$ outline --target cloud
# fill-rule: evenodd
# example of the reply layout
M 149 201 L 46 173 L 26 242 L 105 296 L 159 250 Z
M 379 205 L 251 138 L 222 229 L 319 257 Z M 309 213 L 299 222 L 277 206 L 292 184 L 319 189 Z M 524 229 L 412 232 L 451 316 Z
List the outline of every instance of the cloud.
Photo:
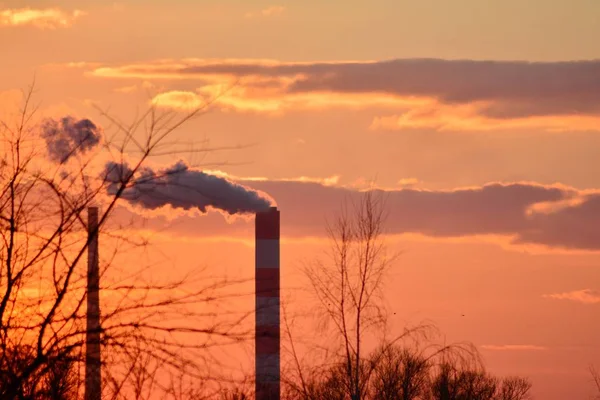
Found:
M 456 61 L 433 59 L 408 59 L 360 62 L 279 62 L 271 60 L 204 60 L 190 59 L 177 63 L 165 61 L 160 63 L 132 65 L 97 70 L 96 74 L 116 76 L 129 73 L 138 76 L 157 74 L 164 76 L 220 76 L 277 78 L 286 77 L 293 78 L 293 83 L 287 90 L 298 93 L 328 91 L 344 93 L 385 93 L 403 97 L 412 96 L 437 99 L 444 104 L 466 104 L 478 102 L 490 102 L 483 112 L 490 117 L 504 118 L 521 116 L 567 114 L 574 112 L 582 113 L 599 110 L 600 88 L 600 61 L 560 62 L 524 62 Z
M 348 109 L 359 109 L 364 108 L 365 96 L 359 95 L 345 95 L 332 93 L 326 94 L 316 94 L 312 93 L 300 94 L 283 94 L 279 85 L 270 86 L 263 82 L 252 80 L 244 80 L 236 83 L 208 83 L 194 91 L 167 91 L 156 96 L 165 107 L 176 109 L 187 109 L 192 104 L 203 104 L 209 100 L 223 109 L 241 112 L 251 112 L 276 115 L 289 111 L 302 110 L 318 110 L 337 107 Z M 375 95 L 368 101 L 374 106 L 391 107 L 407 107 L 415 103 L 410 99 L 404 99 Z
M 334 175 L 327 177 L 312 177 L 302 176 L 291 178 L 282 178 L 278 179 L 270 180 L 266 177 L 241 177 L 232 175 L 222 171 L 216 170 L 208 170 L 205 172 L 209 173 L 209 174 L 236 181 L 253 182 L 288 182 L 311 183 L 315 183 L 320 184 L 324 186 L 335 186 L 339 183 L 340 175 Z
M 379 117 L 374 117 L 369 129 L 376 130 L 430 129 L 440 131 L 484 131 L 507 130 L 521 130 L 541 128 L 550 131 L 558 132 L 571 131 L 589 131 L 600 130 L 600 116 L 579 116 L 575 115 L 563 116 L 544 116 L 522 117 L 509 119 L 505 118 L 493 118 L 481 115 L 479 107 L 450 106 L 439 105 L 425 108 L 416 108 L 403 114 Z
M 502 246 L 527 246 L 536 250 L 600 251 L 600 191 L 581 191 L 561 185 L 545 185 L 528 182 L 492 183 L 481 186 L 443 190 L 429 190 L 406 187 L 375 190 L 385 196 L 388 215 L 386 230 L 387 234 L 436 240 L 487 240 L 495 243 L 502 239 Z M 245 178 L 235 177 L 219 171 L 205 171 L 213 175 L 222 177 L 266 194 L 275 200 L 282 213 L 282 235 L 295 238 L 321 237 L 325 235 L 325 221 L 333 217 L 344 200 L 357 201 L 366 186 L 340 186 L 338 177 L 324 178 L 301 178 L 272 180 L 262 177 Z M 213 234 L 233 234 L 247 231 L 250 226 L 233 224 L 224 227 L 221 220 L 213 220 L 204 226 Z M 197 223 L 183 217 L 177 223 L 179 232 L 191 235 L 200 234 Z M 552 203 L 561 204 L 554 208 L 547 206 Z
M 57 8 L 35 9 L 29 8 L 22 8 L 20 9 L 10 9 L 0 10 L 0 27 L 5 26 L 25 26 L 29 25 L 41 29 L 52 29 L 69 27 L 80 17 L 87 13 L 79 10 L 75 10 L 70 13 L 61 10 Z
M 221 90 L 226 86 L 234 86 L 219 101 L 224 105 L 239 111 L 280 112 L 301 108 L 314 109 L 331 107 L 362 108 L 371 107 L 395 111 L 372 120 L 371 129 L 503 130 L 501 129 L 600 130 L 600 61 L 541 62 L 452 60 L 430 59 L 402 59 L 378 61 L 284 62 L 272 60 L 207 59 L 184 59 L 95 68 L 91 71 L 92 75 L 110 78 L 179 79 L 194 80 L 203 84 L 194 91 L 206 94 Z
M 114 195 L 121 187 L 121 182 L 129 182 L 122 194 L 122 199 L 141 210 L 154 210 L 169 207 L 173 209 L 188 210 L 198 210 L 202 213 L 206 213 L 209 208 L 220 210 L 230 215 L 256 212 L 268 209 L 272 204 L 272 200 L 263 193 L 254 190 L 225 178 L 190 168 L 181 161 L 172 166 L 156 171 L 149 168 L 143 168 L 134 175 L 132 171 L 127 164 L 111 162 L 107 163 L 103 174 L 106 178 L 108 194 Z
M 192 110 L 200 107 L 207 102 L 197 94 L 189 91 L 169 91 L 158 94 L 152 98 L 151 103 L 161 108 L 166 108 L 178 110 Z
M 547 350 L 547 347 L 534 345 L 482 345 L 479 347 L 485 350 L 496 351 L 542 351 Z
M 292 90 L 296 91 L 331 90 L 341 92 L 385 92 L 406 96 L 410 95 L 434 98 L 444 104 L 463 104 L 482 103 L 482 115 L 495 118 L 509 118 L 545 115 L 559 115 L 577 113 L 597 113 L 600 109 L 599 98 L 600 61 L 550 62 L 531 62 L 413 59 L 409 60 L 392 60 L 373 63 L 347 63 L 334 66 L 316 65 L 316 70 L 296 82 Z
M 386 196 L 389 211 L 388 230 L 391 234 L 418 233 L 435 237 L 455 237 L 491 234 L 500 235 L 517 235 L 536 228 L 526 210 L 532 205 L 544 201 L 556 201 L 574 195 L 566 188 L 523 183 L 502 184 L 493 183 L 484 186 L 444 191 L 433 191 L 413 189 L 383 190 L 378 191 Z M 356 200 L 361 194 L 360 190 L 336 186 L 325 186 L 319 183 L 280 181 L 256 181 L 252 186 L 267 193 L 276 199 L 290 224 L 290 229 L 299 235 L 310 235 L 321 231 L 325 216 L 329 216 L 337 210 L 344 199 Z
M 266 8 L 257 12 L 249 12 L 245 14 L 245 18 L 267 17 L 275 16 L 281 14 L 285 11 L 285 7 L 281 6 L 273 6 Z
M 58 120 L 52 119 L 47 119 L 42 122 L 41 127 L 41 137 L 45 140 L 49 157 L 51 160 L 62 164 L 66 162 L 74 155 L 80 153 L 84 153 L 98 145 L 101 138 L 101 129 L 88 119 L 77 120 L 69 115 Z
M 544 209 L 539 212 L 534 211 L 528 216 L 532 229 L 521 232 L 515 243 L 538 243 L 553 247 L 575 248 L 593 250 L 600 250 L 600 194 L 597 190 L 589 192 L 583 192 L 571 197 L 574 201 L 570 202 L 564 200 L 559 202 L 554 212 Z
M 397 182 L 398 186 L 408 188 L 413 187 L 419 184 L 421 182 L 416 178 L 402 178 Z
M 567 292 L 558 293 L 543 295 L 544 298 L 547 298 L 559 300 L 566 300 L 583 303 L 584 304 L 595 304 L 600 303 L 600 291 L 593 290 L 589 289 L 585 289 L 581 290 L 578 290 Z

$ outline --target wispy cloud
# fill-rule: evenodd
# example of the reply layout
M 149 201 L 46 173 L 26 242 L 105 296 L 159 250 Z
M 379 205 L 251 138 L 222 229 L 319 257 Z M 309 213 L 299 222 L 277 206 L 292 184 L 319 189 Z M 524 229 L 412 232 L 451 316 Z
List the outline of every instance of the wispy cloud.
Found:
M 416 178 L 402 178 L 397 182 L 398 186 L 402 187 L 403 188 L 410 188 L 414 187 L 420 183 L 420 181 Z
M 558 293 L 543 295 L 544 298 L 547 298 L 559 300 L 567 300 L 581 303 L 586 304 L 595 304 L 600 303 L 600 292 L 595 290 L 587 289 L 580 290 Z
M 0 27 L 5 26 L 11 27 L 22 26 L 32 26 L 41 29 L 52 29 L 69 27 L 80 17 L 86 13 L 79 10 L 75 10 L 70 13 L 56 8 L 37 9 L 27 8 L 21 8 L 19 9 L 8 9 L 0 10 Z
M 168 108 L 178 110 L 192 110 L 202 106 L 205 102 L 200 96 L 195 93 L 187 91 L 169 91 L 156 95 L 151 102 L 155 105 L 161 108 Z
M 439 131 L 488 131 L 511 130 L 523 130 L 539 128 L 552 132 L 577 131 L 591 131 L 600 129 L 600 116 L 569 115 L 565 116 L 535 116 L 512 118 L 495 118 L 482 115 L 483 106 L 473 105 L 465 106 L 434 104 L 430 106 L 415 108 L 399 115 L 381 116 L 374 118 L 369 128 L 374 131 L 383 130 L 427 129 Z
M 547 350 L 547 347 L 535 345 L 519 344 L 512 344 L 507 345 L 481 345 L 480 348 L 485 350 L 494 351 L 540 351 Z
M 354 109 L 375 108 L 379 116 L 372 121 L 371 129 L 378 130 L 422 129 L 455 131 L 518 130 L 540 129 L 551 131 L 600 130 L 600 61 L 558 62 L 501 62 L 468 60 L 410 59 L 375 61 L 284 62 L 273 60 L 185 59 L 181 60 L 159 60 L 155 62 L 96 68 L 91 71 L 91 75 L 109 78 L 130 78 L 176 80 L 186 80 L 197 87 L 199 81 L 203 86 L 192 90 L 209 94 L 229 86 L 234 87 L 218 100 L 220 104 L 234 110 L 267 113 L 335 107 Z
M 267 17 L 268 17 L 282 14 L 285 10 L 285 7 L 281 6 L 273 6 L 266 8 L 256 12 L 249 12 L 245 14 L 245 18 Z
M 217 176 L 236 181 L 255 182 L 265 182 L 269 181 L 274 182 L 287 182 L 310 183 L 315 183 L 324 186 L 334 186 L 338 185 L 341 175 L 334 175 L 327 177 L 312 177 L 302 176 L 290 178 L 270 179 L 266 177 L 242 177 L 229 174 L 219 170 L 205 171 L 211 174 Z

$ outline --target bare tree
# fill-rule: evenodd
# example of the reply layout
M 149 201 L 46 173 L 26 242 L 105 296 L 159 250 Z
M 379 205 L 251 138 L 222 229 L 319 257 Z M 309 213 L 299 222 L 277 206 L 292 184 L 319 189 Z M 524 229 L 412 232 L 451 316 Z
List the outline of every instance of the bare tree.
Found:
M 386 252 L 383 239 L 383 231 L 385 219 L 384 199 L 369 190 L 355 203 L 344 202 L 335 221 L 327 226 L 328 237 L 331 244 L 329 263 L 318 263 L 307 268 L 306 272 L 319 302 L 326 314 L 327 322 L 332 323 L 339 336 L 344 360 L 344 377 L 343 384 L 352 400 L 360 400 L 366 388 L 361 380 L 362 347 L 365 332 L 370 329 L 383 326 L 385 319 L 385 311 L 380 303 L 383 278 L 393 259 Z
M 486 372 L 475 354 L 468 347 L 454 346 L 422 346 L 388 343 L 377 348 L 361 362 L 360 378 L 363 386 L 362 398 L 370 400 L 526 400 L 530 398 L 531 383 L 526 379 L 517 377 L 500 378 Z M 284 398 L 288 400 L 316 400 L 321 399 L 344 400 L 350 399 L 347 386 L 346 364 L 342 361 L 324 366 L 314 366 L 303 370 L 304 381 L 301 385 L 292 383 L 287 385 Z
M 318 303 L 324 311 L 323 328 L 333 335 L 334 351 L 332 356 L 327 347 L 320 349 L 325 355 L 325 362 L 306 365 L 299 355 L 290 317 L 284 303 L 283 312 L 283 323 L 292 365 L 283 375 L 285 392 L 284 398 L 291 400 L 315 400 L 319 399 L 348 400 L 526 400 L 531 386 L 527 380 L 520 378 L 507 378 L 503 380 L 486 373 L 476 347 L 467 343 L 437 344 L 435 340 L 439 333 L 432 324 L 421 324 L 404 330 L 390 339 L 386 339 L 386 312 L 381 291 L 386 272 L 396 257 L 387 253 L 384 241 L 385 201 L 377 191 L 369 191 L 361 194 L 358 202 L 344 202 L 337 217 L 327 228 L 330 246 L 328 262 L 316 262 L 305 269 Z M 381 343 L 373 352 L 365 353 L 362 346 L 367 334 L 374 334 Z
M 18 386 L 16 398 L 21 399 L 66 400 L 76 398 L 79 385 L 79 378 L 76 369 L 76 357 L 67 356 L 58 358 L 50 355 L 46 365 L 26 380 L 20 379 L 20 374 L 30 363 L 34 355 L 34 349 L 30 346 L 19 346 L 15 348 L 7 349 L 2 359 L 4 364 L 0 366 L 0 388 L 15 384 Z
M 416 350 L 415 348 L 404 348 L 397 346 L 384 346 L 381 350 L 374 353 L 371 357 L 374 367 L 374 371 L 372 381 L 371 398 L 385 400 L 412 400 L 422 398 L 427 392 L 429 381 L 429 374 L 432 360 Z
M 115 132 L 106 136 L 102 147 L 94 147 L 93 135 L 67 141 L 63 137 L 47 145 L 62 154 L 49 161 L 34 117 L 37 109 L 33 104 L 33 85 L 25 95 L 24 105 L 14 123 L 0 122 L 3 155 L 0 161 L 0 363 L 3 367 L 0 395 L 3 399 L 24 398 L 23 388 L 32 380 L 43 386 L 58 376 L 71 373 L 68 359 L 80 364 L 86 329 L 85 318 L 86 272 L 82 262 L 91 239 L 86 234 L 85 211 L 90 205 L 100 203 L 99 232 L 106 239 L 103 249 L 107 255 L 102 273 L 107 279 L 102 291 L 109 293 L 111 301 L 103 305 L 102 328 L 102 343 L 105 362 L 104 370 L 109 371 L 114 387 L 141 392 L 140 382 L 157 367 L 179 371 L 200 380 L 215 376 L 206 366 L 219 364 L 207 355 L 210 348 L 244 340 L 249 332 L 242 329 L 246 315 L 225 309 L 216 312 L 216 301 L 240 295 L 231 293 L 230 286 L 244 281 L 204 276 L 194 281 L 185 277 L 169 282 L 154 282 L 143 277 L 143 267 L 119 271 L 118 265 L 111 263 L 124 248 L 143 250 L 145 242 L 126 232 L 121 234 L 111 219 L 126 192 L 141 183 L 149 157 L 186 150 L 168 139 L 180 126 L 205 112 L 210 102 L 183 115 L 173 112 L 161 112 L 154 106 L 128 126 L 102 111 Z M 89 120 L 75 122 L 66 117 L 61 124 L 74 124 L 88 134 L 97 127 Z M 107 171 L 97 165 L 107 158 L 116 166 L 128 166 Z M 65 387 L 48 389 L 60 391 L 70 397 L 72 381 L 64 379 Z M 56 133 L 56 126 L 49 126 L 47 138 Z M 28 348 L 26 355 L 11 350 Z M 198 153 L 214 151 L 207 146 Z M 123 360 L 131 361 L 124 367 Z
M 431 388 L 431 400 L 462 400 L 466 399 L 481 400 L 494 400 L 498 384 L 497 379 L 487 374 L 482 370 L 462 368 L 450 363 L 441 364 L 438 374 L 434 376 Z
M 500 387 L 498 392 L 496 396 L 496 400 L 526 400 L 531 398 L 531 394 L 530 391 L 532 387 L 531 382 L 527 379 L 522 377 L 518 377 L 506 377 L 502 379 Z
M 531 395 L 530 391 L 532 386 L 528 379 L 516 376 L 500 378 L 492 375 L 485 371 L 481 366 L 473 365 L 469 366 L 446 358 L 444 363 L 441 364 L 437 372 L 433 374 L 430 389 L 430 400 L 461 400 L 465 399 L 480 400 L 529 400 Z
M 343 202 L 333 222 L 326 224 L 330 247 L 327 262 L 320 261 L 308 266 L 305 271 L 320 307 L 324 310 L 323 326 L 326 331 L 332 326 L 334 346 L 333 357 L 329 357 L 322 366 L 302 366 L 298 356 L 287 315 L 284 309 L 284 323 L 294 367 L 286 381 L 288 395 L 294 398 L 309 400 L 323 397 L 356 400 L 371 398 L 375 399 L 413 399 L 422 394 L 429 378 L 429 369 L 438 357 L 447 353 L 456 353 L 456 357 L 475 357 L 471 347 L 458 345 L 444 346 L 429 345 L 422 349 L 418 347 L 420 340 L 429 341 L 436 330 L 430 324 L 422 324 L 405 329 L 390 340 L 385 339 L 387 318 L 382 293 L 384 278 L 397 255 L 388 253 L 384 239 L 384 227 L 386 218 L 385 199 L 381 193 L 371 190 L 360 194 L 360 198 Z M 380 347 L 367 355 L 361 347 L 368 333 L 375 334 L 382 343 Z

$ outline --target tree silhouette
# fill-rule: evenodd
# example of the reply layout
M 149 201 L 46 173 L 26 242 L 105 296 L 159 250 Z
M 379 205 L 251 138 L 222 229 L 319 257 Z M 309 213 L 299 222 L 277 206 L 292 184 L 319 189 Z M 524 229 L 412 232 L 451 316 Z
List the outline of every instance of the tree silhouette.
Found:
M 98 127 L 90 121 L 65 118 L 54 124 L 37 123 L 32 86 L 26 93 L 23 106 L 14 120 L 0 122 L 2 154 L 0 161 L 0 357 L 1 373 L 0 398 L 7 399 L 47 396 L 66 398 L 81 390 L 78 380 L 72 380 L 72 370 L 78 378 L 82 369 L 86 329 L 85 319 L 86 277 L 85 258 L 90 239 L 86 232 L 86 210 L 91 205 L 100 205 L 99 224 L 104 260 L 101 270 L 104 280 L 100 289 L 107 300 L 102 306 L 101 332 L 103 369 L 113 384 L 105 386 L 110 397 L 117 398 L 136 390 L 136 380 L 145 368 L 177 371 L 200 381 L 217 377 L 207 372 L 207 365 L 217 363 L 206 355 L 212 347 L 240 341 L 250 336 L 241 323 L 247 315 L 222 312 L 223 319 L 209 309 L 219 299 L 225 302 L 232 286 L 244 282 L 205 275 L 185 276 L 167 281 L 155 281 L 144 275 L 145 265 L 120 266 L 115 261 L 122 252 L 144 251 L 148 242 L 129 227 L 113 219 L 125 192 L 139 184 L 136 176 L 143 171 L 151 157 L 185 150 L 168 140 L 179 127 L 205 112 L 210 103 L 186 113 L 161 112 L 154 105 L 128 126 L 98 108 L 115 132 L 105 135 L 101 144 L 92 133 Z M 119 166 L 126 160 L 131 168 L 105 172 L 106 159 Z M 47 151 L 61 152 L 61 157 L 49 157 Z M 215 151 L 207 146 L 194 152 L 199 153 Z M 146 363 L 140 364 L 140 357 L 146 357 Z M 77 132 L 86 134 L 77 138 Z M 139 357 L 131 358 L 136 351 Z
M 370 191 L 365 193 L 357 203 L 343 203 L 335 220 L 327 226 L 329 241 L 331 245 L 329 263 L 318 263 L 307 268 L 306 273 L 322 308 L 326 313 L 328 322 L 332 323 L 339 335 L 344 362 L 343 371 L 337 371 L 332 377 L 347 390 L 351 400 L 361 400 L 365 388 L 361 376 L 363 357 L 362 345 L 364 333 L 368 330 L 383 326 L 385 319 L 384 311 L 379 302 L 384 274 L 393 260 L 387 256 L 383 240 L 383 231 L 385 219 L 384 199 Z M 343 379 L 336 374 L 342 374 Z
M 343 400 L 526 400 L 532 384 L 521 378 L 497 378 L 487 373 L 474 346 L 458 343 L 449 345 L 436 343 L 437 330 L 431 324 L 422 324 L 405 329 L 391 339 L 386 339 L 386 311 L 383 305 L 381 290 L 387 271 L 396 257 L 386 251 L 384 238 L 385 200 L 376 190 L 360 193 L 360 198 L 342 203 L 338 216 L 327 226 L 330 248 L 327 262 L 318 262 L 307 267 L 305 271 L 324 316 L 324 330 L 333 335 L 333 352 L 328 348 L 323 349 L 325 362 L 303 365 L 296 349 L 288 316 L 284 307 L 283 320 L 293 366 L 283 376 L 285 389 L 284 398 L 291 400 L 315 400 L 320 399 Z M 368 354 L 364 352 L 362 344 L 368 332 L 379 336 L 379 346 Z
M 67 400 L 76 398 L 79 385 L 79 378 L 76 368 L 76 358 L 69 355 L 62 355 L 58 357 L 49 355 L 47 364 L 26 379 L 21 378 L 22 372 L 31 362 L 34 357 L 34 349 L 29 346 L 18 346 L 13 348 L 7 348 L 3 353 L 1 358 L 2 362 L 0 366 L 0 390 L 13 386 L 17 387 L 15 399 Z

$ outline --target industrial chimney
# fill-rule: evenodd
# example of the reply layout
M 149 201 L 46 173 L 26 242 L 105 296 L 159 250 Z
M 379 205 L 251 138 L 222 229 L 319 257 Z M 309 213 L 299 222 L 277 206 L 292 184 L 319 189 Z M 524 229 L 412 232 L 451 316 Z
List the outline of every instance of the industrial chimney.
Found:
M 101 367 L 100 344 L 100 317 L 99 294 L 99 266 L 98 243 L 98 207 L 88 207 L 88 260 L 87 283 L 87 320 L 86 343 L 85 393 L 85 400 L 101 400 Z
M 255 357 L 256 379 L 255 384 L 256 400 L 280 400 L 280 242 L 280 213 L 276 207 L 270 207 L 268 211 L 257 212 L 255 223 L 255 297 L 256 301 L 255 334 Z

